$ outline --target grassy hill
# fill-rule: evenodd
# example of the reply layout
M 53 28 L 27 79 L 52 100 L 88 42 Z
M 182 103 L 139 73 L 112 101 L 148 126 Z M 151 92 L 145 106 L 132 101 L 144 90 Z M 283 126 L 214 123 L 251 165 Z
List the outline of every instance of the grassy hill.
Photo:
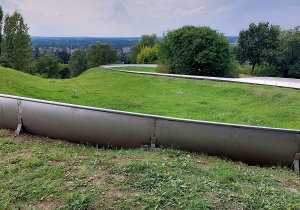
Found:
M 25 134 L 15 137 L 13 131 L 0 129 L 0 209 L 299 209 L 300 184 L 299 176 L 286 167 L 258 167 L 202 154 L 180 151 L 167 148 L 158 148 L 148 151 L 124 149 L 112 150 L 85 145 L 81 145 Z M 0 93 L 106 108 L 184 118 L 299 129 L 299 120 L 300 94 L 298 90 L 265 86 L 201 81 L 128 74 L 96 68 L 91 69 L 74 79 L 62 80 L 43 79 L 9 69 L 0 68 Z
M 191 119 L 260 126 L 286 128 L 291 129 L 300 129 L 300 90 L 258 85 L 191 80 L 175 78 L 169 78 L 153 76 L 137 75 L 112 71 L 96 68 L 88 70 L 78 77 L 74 79 L 61 80 L 49 79 L 44 79 L 10 69 L 0 67 L 0 93 L 75 104 L 134 112 L 166 116 Z
M 93 147 L 88 145 L 81 145 L 23 134 L 17 137 L 13 137 L 13 131 L 0 130 L 0 209 L 299 209 L 300 184 L 299 176 L 287 168 L 277 167 L 265 167 L 249 166 L 242 163 L 200 154 L 160 148 L 152 150 L 146 152 L 138 149 L 134 150 L 111 150 Z

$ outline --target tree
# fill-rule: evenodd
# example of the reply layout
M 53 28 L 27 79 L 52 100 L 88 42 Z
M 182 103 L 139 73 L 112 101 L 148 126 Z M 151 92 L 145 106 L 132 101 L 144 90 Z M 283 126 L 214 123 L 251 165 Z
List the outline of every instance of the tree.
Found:
M 210 28 L 206 27 L 185 26 L 174 31 L 168 31 L 164 36 L 162 41 L 159 45 L 159 72 L 161 68 L 170 73 L 194 75 L 213 76 L 229 76 L 230 68 L 232 61 L 232 55 L 229 43 L 225 36 Z
M 37 60 L 39 59 L 40 55 L 39 46 L 37 45 L 35 45 L 34 52 L 34 59 Z
M 25 71 L 29 68 L 32 59 L 32 55 L 30 43 L 30 36 L 28 33 L 28 28 L 26 23 L 25 25 L 22 15 L 16 11 L 11 16 L 7 15 L 5 17 L 3 33 L 4 38 L 2 42 L 2 54 L 12 65 L 13 69 Z
M 130 62 L 130 57 L 128 53 L 127 53 L 122 52 L 118 53 L 118 62 L 125 64 L 129 64 Z
M 157 62 L 158 58 L 158 45 L 153 46 L 155 47 L 147 47 L 142 48 L 141 52 L 138 54 L 137 59 L 137 63 L 140 64 L 153 64 Z
M 60 50 L 60 51 L 56 53 L 58 58 L 59 58 L 59 62 L 63 64 L 68 64 L 69 60 L 70 60 L 71 54 L 69 53 L 65 50 Z
M 38 59 L 34 64 L 34 73 L 39 74 L 43 77 L 46 78 L 60 78 L 60 71 L 58 59 L 53 55 L 51 54 L 46 54 Z
M 69 62 L 69 66 L 71 71 L 71 75 L 72 77 L 76 77 L 88 69 L 87 60 L 87 58 L 86 51 L 82 49 L 77 49 L 71 56 Z
M 138 55 L 144 47 L 152 47 L 157 43 L 156 40 L 156 34 L 151 34 L 153 35 L 142 35 L 141 40 L 136 44 L 132 47 L 130 58 L 131 61 L 129 62 L 133 63 L 137 63 L 137 57 Z
M 108 44 L 104 44 L 98 43 L 100 44 L 92 44 L 89 49 L 87 55 L 87 60 L 89 69 L 90 68 L 97 67 L 101 65 L 109 64 L 113 63 L 117 61 L 117 52 Z
M 260 64 L 255 67 L 254 74 L 260 76 L 284 77 L 300 78 L 300 68 L 299 70 L 300 62 L 300 35 L 299 26 L 293 29 L 280 31 L 279 40 L 279 45 L 276 49 L 271 51 L 268 55 L 267 61 L 264 61 Z
M 264 23 L 262 22 L 256 25 L 252 22 L 247 30 L 242 30 L 239 34 L 237 52 L 237 59 L 242 62 L 248 61 L 252 66 L 251 74 L 253 75 L 254 69 L 257 64 L 259 65 L 263 63 L 273 59 L 276 55 L 275 53 L 279 45 L 279 38 L 280 30 L 279 26 L 270 25 L 270 27 L 268 22 Z
M 3 12 L 1 4 L 0 7 L 0 57 L 1 55 L 1 49 L 2 39 L 2 35 L 3 21 Z
M 58 66 L 59 64 L 59 73 L 62 79 L 70 78 L 71 76 L 71 71 L 68 64 L 63 64 L 59 63 Z
M 300 78 L 300 71 L 299 67 L 300 61 L 300 30 L 299 32 L 300 27 L 298 26 L 293 29 L 284 31 L 282 31 L 281 35 L 279 51 L 278 56 L 280 58 L 279 62 L 275 63 L 275 65 L 279 65 L 282 67 L 283 71 L 283 76 L 285 77 L 289 77 Z

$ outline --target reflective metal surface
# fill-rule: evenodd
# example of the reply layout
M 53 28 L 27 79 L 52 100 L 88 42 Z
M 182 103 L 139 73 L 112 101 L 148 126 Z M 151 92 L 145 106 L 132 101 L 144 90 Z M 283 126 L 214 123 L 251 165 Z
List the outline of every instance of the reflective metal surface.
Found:
M 102 146 L 131 147 L 138 147 L 144 144 L 153 144 L 186 150 L 206 153 L 212 155 L 223 156 L 253 164 L 287 165 L 291 166 L 294 160 L 295 154 L 300 152 L 300 130 L 295 130 L 268 128 L 230 124 L 181 119 L 134 113 L 88 107 L 19 97 L 0 94 L 0 128 L 16 129 L 18 124 L 18 118 L 20 103 L 22 108 L 21 115 L 22 127 L 29 133 L 39 135 L 44 135 L 54 138 L 67 140 L 75 142 L 88 142 Z

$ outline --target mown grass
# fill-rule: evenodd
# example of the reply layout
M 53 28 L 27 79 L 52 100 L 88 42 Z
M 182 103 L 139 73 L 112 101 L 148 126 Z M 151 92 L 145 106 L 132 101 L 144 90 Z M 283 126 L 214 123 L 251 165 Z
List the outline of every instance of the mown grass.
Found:
M 43 99 L 54 101 L 112 109 L 133 112 L 199 120 L 220 122 L 293 129 L 300 129 L 300 91 L 292 89 L 258 85 L 204 81 L 131 74 L 96 68 L 88 70 L 78 77 L 74 79 L 60 80 L 38 78 L 27 74 L 15 71 L 10 69 L 0 68 L 0 93 Z
M 287 168 L 275 167 L 263 167 L 249 166 L 242 163 L 208 156 L 204 154 L 192 153 L 170 149 L 159 148 L 148 151 L 143 151 L 139 149 L 131 150 L 112 150 L 85 145 L 81 145 L 24 134 L 18 137 L 13 137 L 13 132 L 8 130 L 0 130 L 0 209 L 299 209 L 300 184 L 299 176 Z
M 115 67 L 111 69 L 118 70 L 132 71 L 145 72 L 157 73 L 157 68 L 155 67 L 140 67 L 136 66 L 138 67 Z

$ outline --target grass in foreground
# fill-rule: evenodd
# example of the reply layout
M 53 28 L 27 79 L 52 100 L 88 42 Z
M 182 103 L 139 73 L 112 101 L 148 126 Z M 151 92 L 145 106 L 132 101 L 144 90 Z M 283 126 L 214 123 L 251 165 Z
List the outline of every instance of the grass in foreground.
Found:
M 88 70 L 78 77 L 74 79 L 63 80 L 45 79 L 39 78 L 20 72 L 0 67 L 0 93 L 29 97 L 48 100 L 82 105 L 133 112 L 173 117 L 209 121 L 242 124 L 258 126 L 274 127 L 296 129 L 300 130 L 300 91 L 292 89 L 258 85 L 204 81 L 131 74 L 106 70 L 97 68 Z
M 111 69 L 119 70 L 130 71 L 146 72 L 157 73 L 157 68 L 155 67 L 115 67 Z
M 0 130 L 0 209 L 116 209 L 147 209 L 151 208 L 170 209 L 299 209 L 300 184 L 299 177 L 287 168 L 275 167 L 263 167 L 249 166 L 241 163 L 208 156 L 201 154 L 185 152 L 171 149 L 156 149 L 148 151 L 122 149 L 118 150 L 100 149 L 87 145 L 81 145 L 24 134 L 18 137 L 13 137 L 13 132 L 8 130 Z

